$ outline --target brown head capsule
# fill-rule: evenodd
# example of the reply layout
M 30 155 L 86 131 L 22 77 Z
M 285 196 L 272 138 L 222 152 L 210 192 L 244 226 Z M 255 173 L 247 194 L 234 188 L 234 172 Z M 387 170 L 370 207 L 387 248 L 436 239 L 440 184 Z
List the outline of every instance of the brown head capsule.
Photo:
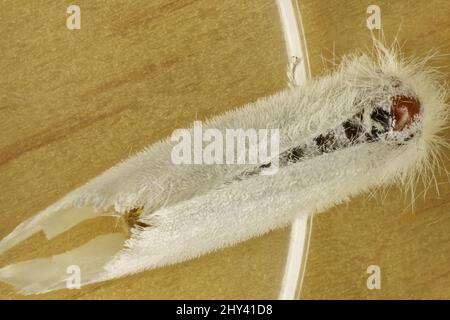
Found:
M 415 98 L 406 96 L 395 96 L 392 100 L 392 110 L 391 108 L 395 121 L 394 131 L 398 131 L 402 130 L 410 125 L 414 119 L 420 112 L 420 105 L 419 101 Z

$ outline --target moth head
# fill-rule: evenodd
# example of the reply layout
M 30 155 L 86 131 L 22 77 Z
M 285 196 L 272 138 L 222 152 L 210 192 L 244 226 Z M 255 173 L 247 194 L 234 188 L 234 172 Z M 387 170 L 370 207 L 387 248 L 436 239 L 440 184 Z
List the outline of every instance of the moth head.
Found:
M 414 89 L 395 76 L 391 75 L 384 75 L 376 79 L 380 82 L 375 84 L 369 97 L 371 107 L 369 113 L 366 117 L 370 119 L 370 123 L 374 126 L 372 130 L 372 134 L 384 140 L 403 143 L 420 134 L 423 124 L 423 110 L 421 101 L 415 93 Z M 382 73 L 378 69 L 378 73 Z
M 392 97 L 391 112 L 393 121 L 392 124 L 394 131 L 401 131 L 410 127 L 414 122 L 419 120 L 421 108 L 420 103 L 417 98 L 403 95 L 399 95 Z

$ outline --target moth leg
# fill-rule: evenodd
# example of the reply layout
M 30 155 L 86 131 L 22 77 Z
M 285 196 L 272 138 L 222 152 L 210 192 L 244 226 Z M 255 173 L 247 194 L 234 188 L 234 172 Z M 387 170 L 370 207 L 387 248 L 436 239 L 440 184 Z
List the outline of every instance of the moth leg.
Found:
M 119 212 L 117 215 L 117 225 L 121 227 L 121 228 L 128 237 L 132 236 L 131 235 L 131 229 L 137 226 L 143 228 L 149 227 L 151 225 L 146 224 L 141 221 L 140 220 L 141 214 L 145 208 L 141 207 L 137 207 L 137 208 L 132 209 L 121 214 Z
M 296 81 L 296 77 L 295 75 L 296 69 L 301 60 L 302 59 L 296 56 L 292 56 L 289 60 L 287 68 L 288 87 L 291 88 L 299 87 Z

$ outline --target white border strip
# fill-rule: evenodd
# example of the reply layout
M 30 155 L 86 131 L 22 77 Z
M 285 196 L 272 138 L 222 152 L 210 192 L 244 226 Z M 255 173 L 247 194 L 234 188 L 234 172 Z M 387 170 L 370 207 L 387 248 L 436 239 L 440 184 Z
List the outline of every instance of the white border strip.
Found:
M 281 289 L 279 295 L 279 299 L 286 300 L 291 300 L 297 298 L 296 294 L 301 288 L 308 250 L 309 242 L 310 229 L 312 225 L 312 217 L 304 216 L 296 219 L 292 226 L 288 253 Z M 308 58 L 302 24 L 300 18 L 300 12 L 294 10 L 293 0 L 276 0 L 279 11 L 285 39 L 287 49 L 288 59 L 292 59 L 292 57 L 296 57 L 300 59 L 295 71 L 295 82 L 298 85 L 306 81 L 310 76 Z

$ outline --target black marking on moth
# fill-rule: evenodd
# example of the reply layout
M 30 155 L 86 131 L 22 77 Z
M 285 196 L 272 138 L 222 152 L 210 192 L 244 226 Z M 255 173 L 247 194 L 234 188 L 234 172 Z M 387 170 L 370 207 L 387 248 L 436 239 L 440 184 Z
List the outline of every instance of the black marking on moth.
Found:
M 287 165 L 301 161 L 306 158 L 309 158 L 338 150 L 362 143 L 369 143 L 379 141 L 383 135 L 393 130 L 393 122 L 394 116 L 392 112 L 389 112 L 380 107 L 375 107 L 370 114 L 370 127 L 364 126 L 363 119 L 364 111 L 356 114 L 350 119 L 345 121 L 335 129 L 329 131 L 325 134 L 321 134 L 313 139 L 312 145 L 298 146 L 285 151 L 280 154 L 279 168 Z M 244 175 L 237 177 L 237 180 L 256 174 L 260 173 L 262 168 L 269 168 L 271 164 L 267 163 L 260 166 L 254 171 L 244 173 Z

